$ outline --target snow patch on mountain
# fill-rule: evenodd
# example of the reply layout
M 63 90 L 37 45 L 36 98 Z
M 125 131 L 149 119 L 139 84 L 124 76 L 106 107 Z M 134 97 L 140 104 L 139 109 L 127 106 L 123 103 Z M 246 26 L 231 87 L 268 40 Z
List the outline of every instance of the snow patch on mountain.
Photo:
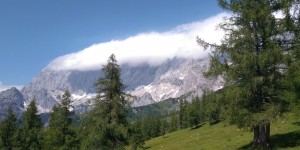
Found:
M 165 73 L 155 79 L 151 84 L 147 85 L 141 86 L 134 91 L 132 91 L 129 93 L 138 97 L 143 97 L 138 100 L 138 103 L 133 103 L 133 106 L 140 106 L 144 104 L 149 104 L 151 102 L 156 102 L 171 98 L 176 98 L 181 96 L 187 93 L 192 92 L 191 97 L 196 97 L 202 95 L 204 90 L 211 90 L 215 91 L 221 88 L 224 82 L 222 77 L 209 78 L 204 77 L 204 73 L 209 69 L 209 58 L 204 59 L 191 59 L 187 60 L 180 65 L 169 70 Z M 151 100 L 144 99 L 146 98 L 151 98 Z M 146 101 L 143 104 L 142 100 Z
M 84 93 L 82 94 L 71 94 L 72 104 L 75 108 L 79 106 L 84 103 L 89 103 L 89 101 L 90 101 L 94 98 L 95 98 L 97 94 L 95 93 Z

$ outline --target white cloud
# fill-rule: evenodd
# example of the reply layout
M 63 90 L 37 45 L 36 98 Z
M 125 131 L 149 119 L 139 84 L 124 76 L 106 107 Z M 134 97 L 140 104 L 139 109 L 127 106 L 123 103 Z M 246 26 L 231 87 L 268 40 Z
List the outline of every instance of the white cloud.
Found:
M 4 85 L 0 80 L 0 92 L 4 91 L 13 87 L 15 87 L 20 90 L 23 86 L 17 85 Z
M 141 33 L 122 40 L 114 40 L 107 42 L 95 44 L 78 52 L 62 56 L 57 58 L 50 63 L 47 67 L 56 70 L 91 70 L 100 69 L 101 66 L 106 63 L 109 56 L 114 53 L 120 64 L 124 64 L 137 65 L 143 63 L 147 63 L 153 66 L 158 65 L 167 60 L 175 57 L 188 58 L 201 58 L 206 57 L 209 51 L 205 51 L 197 44 L 196 39 L 197 36 L 209 42 L 215 43 L 219 43 L 222 38 L 223 38 L 224 32 L 220 30 L 216 30 L 218 25 L 224 17 L 229 16 L 227 13 L 222 13 L 201 21 L 191 23 L 178 26 L 172 30 L 160 33 L 156 32 Z

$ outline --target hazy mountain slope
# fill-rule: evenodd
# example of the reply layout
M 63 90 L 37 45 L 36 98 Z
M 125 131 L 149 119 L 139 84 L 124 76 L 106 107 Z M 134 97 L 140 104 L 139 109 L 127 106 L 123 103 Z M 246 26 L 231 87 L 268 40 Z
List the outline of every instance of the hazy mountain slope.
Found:
M 149 104 L 171 98 L 175 98 L 190 92 L 190 98 L 194 96 L 201 96 L 204 89 L 209 89 L 216 90 L 222 85 L 221 78 L 206 78 L 203 76 L 203 72 L 207 71 L 209 64 L 209 59 L 184 59 L 174 58 L 169 60 L 158 66 L 152 66 L 145 64 L 135 66 L 126 64 L 121 66 L 121 77 L 126 87 L 126 91 L 137 97 L 137 100 L 133 104 L 135 107 Z M 99 70 L 93 71 L 61 70 L 53 70 L 47 67 L 40 73 L 27 85 L 22 89 L 22 93 L 24 96 L 25 102 L 28 103 L 35 97 L 37 101 L 39 112 L 47 112 L 51 111 L 52 106 L 58 103 L 64 91 L 68 89 L 72 93 L 73 104 L 77 112 L 83 112 L 87 110 L 87 106 L 90 105 L 88 100 L 94 97 L 96 92 L 95 89 L 94 84 L 98 78 L 102 76 L 102 73 L 99 65 Z
M 72 94 L 73 103 L 76 107 L 79 106 L 81 110 L 82 108 L 81 104 L 88 102 L 86 101 L 94 96 L 96 92 L 95 89 L 94 84 L 98 78 L 102 76 L 99 66 L 99 70 L 93 71 L 79 71 L 75 70 L 61 71 L 52 70 L 48 68 L 45 69 L 34 78 L 31 83 L 25 86 L 22 90 L 22 92 L 27 103 L 35 97 L 37 100 L 38 107 L 40 112 L 49 112 L 53 106 L 60 100 L 62 95 L 64 91 L 68 89 Z M 121 67 L 122 72 L 121 77 L 123 81 L 126 86 L 126 91 L 133 91 L 136 87 L 149 84 L 157 78 L 166 72 L 171 68 L 179 64 L 184 60 L 178 59 L 172 59 L 159 66 L 150 66 L 146 64 L 137 66 L 123 65 Z
M 5 91 L 0 92 L 0 121 L 1 121 L 8 115 L 7 111 L 10 106 L 11 106 L 16 115 L 16 117 L 20 117 L 22 113 L 24 110 L 24 100 L 23 96 L 19 90 L 15 88 L 12 88 Z

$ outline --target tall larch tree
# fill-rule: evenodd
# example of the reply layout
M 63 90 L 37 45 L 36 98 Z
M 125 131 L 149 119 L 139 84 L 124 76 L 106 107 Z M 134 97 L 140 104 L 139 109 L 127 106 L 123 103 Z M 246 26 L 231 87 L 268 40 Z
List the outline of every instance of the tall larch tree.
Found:
M 230 108 L 229 118 L 231 123 L 245 128 L 252 129 L 253 133 L 253 142 L 254 146 L 260 145 L 264 147 L 270 146 L 270 123 L 287 108 L 287 101 L 284 97 L 285 88 L 282 83 L 285 77 L 286 71 L 288 67 L 293 43 L 290 43 L 293 36 L 290 32 L 286 22 L 290 21 L 288 13 L 286 10 L 290 8 L 292 4 L 292 0 L 285 0 L 281 1 L 273 0 L 218 0 L 220 7 L 231 13 L 231 17 L 228 17 L 224 22 L 220 24 L 220 28 L 225 31 L 225 35 L 220 45 L 208 43 L 198 38 L 198 43 L 205 48 L 212 48 L 211 61 L 210 69 L 206 75 L 221 75 L 224 77 L 226 90 L 231 93 Z M 276 18 L 274 13 L 279 12 L 283 12 L 282 18 Z
M 291 63 L 288 69 L 288 78 L 285 83 L 289 88 L 291 90 L 289 91 L 292 96 L 290 97 L 293 103 L 294 102 L 299 103 L 300 95 L 300 1 L 298 0 L 291 0 L 289 1 L 293 7 L 285 9 L 285 14 L 291 14 L 286 17 L 286 18 L 284 23 L 288 26 L 287 27 L 290 31 L 294 37 L 292 42 L 286 43 L 288 44 L 292 44 L 292 52 Z M 291 13 L 286 13 L 289 12 Z
M 112 54 L 109 58 L 106 65 L 103 66 L 102 71 L 104 73 L 104 77 L 98 79 L 95 85 L 97 89 L 97 95 L 95 99 L 96 106 L 94 108 L 90 113 L 88 119 L 87 127 L 84 127 L 84 130 L 88 130 L 86 136 L 87 136 L 83 142 L 82 149 L 124 149 L 126 144 L 128 144 L 128 123 L 126 118 L 127 116 L 125 96 L 124 90 L 124 86 L 121 80 L 120 75 L 120 68 L 118 64 L 114 54 Z

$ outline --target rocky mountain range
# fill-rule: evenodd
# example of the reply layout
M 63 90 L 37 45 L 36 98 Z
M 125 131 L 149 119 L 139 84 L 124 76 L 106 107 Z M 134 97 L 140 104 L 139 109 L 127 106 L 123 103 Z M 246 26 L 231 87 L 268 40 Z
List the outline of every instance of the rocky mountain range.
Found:
M 126 87 L 126 92 L 138 98 L 132 102 L 132 106 L 136 107 L 145 105 L 165 100 L 166 99 L 179 97 L 185 94 L 190 93 L 188 97 L 190 99 L 197 96 L 201 96 L 204 89 L 216 90 L 222 87 L 223 82 L 221 77 L 215 78 L 205 78 L 203 74 L 209 68 L 209 59 L 190 59 L 174 58 L 169 60 L 158 66 L 152 66 L 145 64 L 135 66 L 129 65 L 121 65 L 121 77 Z M 87 110 L 87 106 L 91 105 L 91 99 L 96 95 L 94 84 L 98 78 L 103 75 L 99 66 L 99 70 L 93 71 L 63 70 L 54 70 L 47 67 L 41 72 L 28 84 L 19 91 L 15 88 L 10 89 L 0 93 L 0 112 L 6 112 L 6 108 L 11 104 L 19 112 L 21 112 L 31 100 L 35 98 L 37 103 L 39 112 L 50 112 L 53 105 L 59 103 L 61 96 L 65 90 L 69 90 L 72 94 L 73 104 L 77 112 L 83 112 Z
M 8 114 L 7 110 L 8 110 L 9 107 L 11 107 L 15 113 L 16 117 L 19 118 L 24 110 L 25 100 L 22 94 L 19 90 L 15 88 L 12 88 L 5 91 L 0 92 L 0 121 L 4 119 Z
M 179 97 L 188 93 L 191 94 L 187 97 L 189 101 L 194 97 L 201 96 L 204 90 L 217 90 L 221 88 L 223 83 L 221 77 L 215 78 L 206 78 L 203 73 L 208 70 L 209 66 L 209 59 L 205 59 L 195 60 L 191 59 L 182 61 L 176 65 L 170 65 L 166 72 L 161 75 L 156 77 L 150 84 L 137 87 L 134 91 L 130 92 L 133 96 L 134 95 L 140 98 L 138 100 L 134 101 L 133 106 L 136 107 L 161 101 L 166 99 Z

